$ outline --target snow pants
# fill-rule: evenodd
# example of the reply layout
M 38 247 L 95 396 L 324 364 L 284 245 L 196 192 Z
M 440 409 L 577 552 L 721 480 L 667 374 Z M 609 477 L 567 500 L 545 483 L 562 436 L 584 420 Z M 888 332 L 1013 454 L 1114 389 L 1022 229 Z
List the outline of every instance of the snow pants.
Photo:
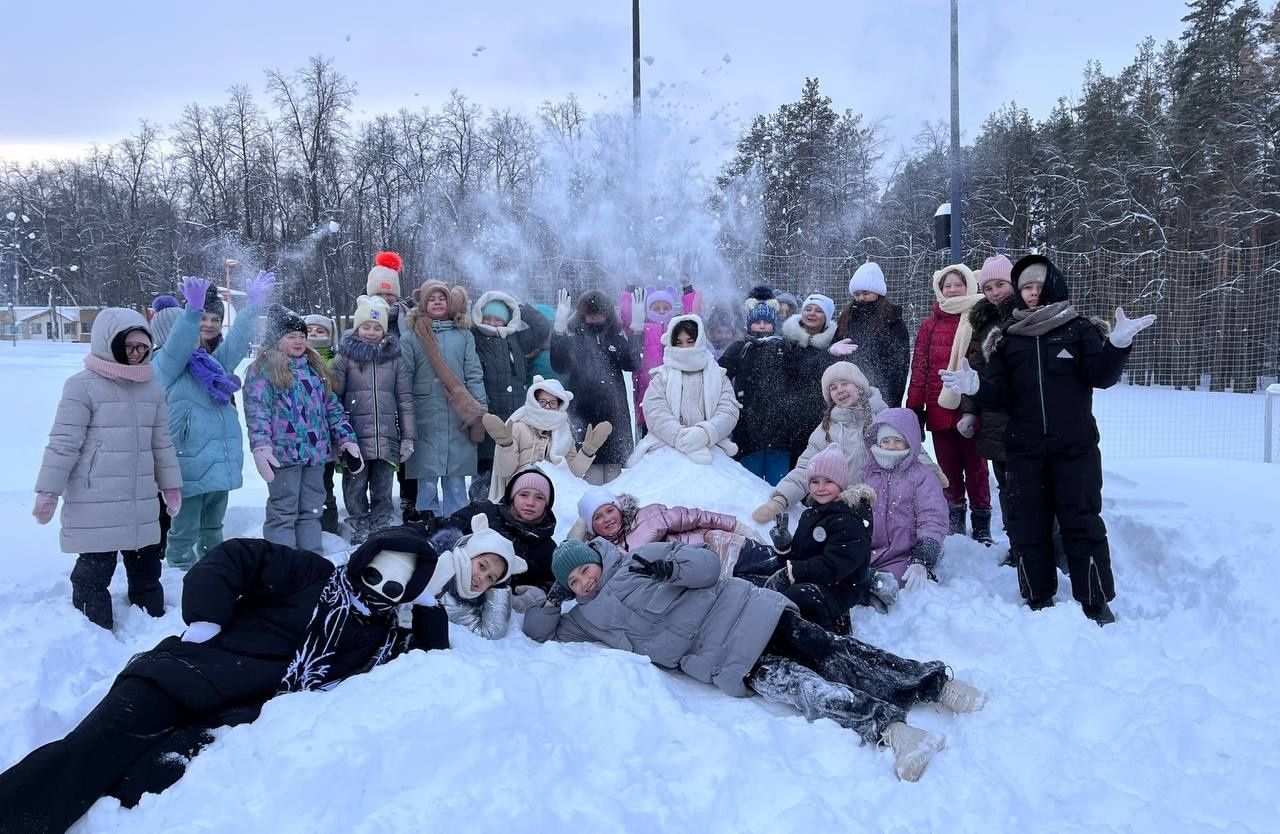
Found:
M 394 467 L 390 462 L 383 460 L 368 460 L 359 472 L 344 474 L 342 484 L 343 496 L 353 537 L 365 538 L 371 532 L 391 526 L 395 523 L 395 512 L 392 494 L 392 486 L 394 479 Z
M 839 634 L 847 634 L 849 630 L 848 606 L 844 604 L 834 589 L 828 585 L 806 582 L 786 584 L 784 573 L 776 590 L 797 605 L 802 618 L 826 630 Z M 733 572 L 734 576 L 746 579 L 756 585 L 773 589 L 776 581 L 770 579 L 786 565 L 772 548 L 759 542 L 748 540 L 743 542 Z
M 184 497 L 181 510 L 172 520 L 165 555 L 170 565 L 186 571 L 209 550 L 224 541 L 223 526 L 229 495 L 229 491 L 216 491 L 208 493 Z
M 117 551 L 79 554 L 70 576 L 73 606 L 94 623 L 109 630 L 114 626 L 109 585 L 117 565 Z M 159 543 L 136 550 L 121 551 L 128 582 L 128 596 L 130 603 L 143 608 L 153 616 L 164 616 L 163 589 L 160 582 L 162 561 Z
M 763 654 L 746 681 L 749 687 L 767 700 L 791 706 L 802 712 L 809 721 L 827 717 L 858 734 L 865 742 L 878 743 L 889 724 L 906 720 L 906 712 L 914 703 L 938 701 L 947 678 L 945 665 L 939 661 L 924 663 L 897 656 L 847 636 L 836 636 L 789 611 L 783 614 Z
M 268 486 L 269 493 L 263 529 L 263 538 L 271 542 L 319 554 L 323 554 L 321 519 L 325 501 L 323 478 L 324 465 L 293 465 L 276 470 L 274 479 Z
M 1084 606 L 1114 600 L 1115 591 L 1107 537 L 1101 514 L 1102 469 L 1100 452 L 1096 444 L 1078 444 L 1051 450 L 1043 446 L 1027 450 L 1009 450 L 1006 464 L 1009 517 L 1006 522 L 1012 551 L 1018 561 L 1019 588 L 1023 599 L 1036 606 L 1052 600 L 1058 588 L 1053 539 L 1055 518 L 1060 531 L 1074 598 Z
M 976 439 L 963 437 L 955 428 L 942 431 L 932 431 L 931 435 L 938 464 L 950 483 L 943 491 L 949 506 L 961 506 L 965 504 L 965 497 L 967 492 L 970 508 L 980 510 L 991 510 L 991 499 L 987 461 L 976 452 Z

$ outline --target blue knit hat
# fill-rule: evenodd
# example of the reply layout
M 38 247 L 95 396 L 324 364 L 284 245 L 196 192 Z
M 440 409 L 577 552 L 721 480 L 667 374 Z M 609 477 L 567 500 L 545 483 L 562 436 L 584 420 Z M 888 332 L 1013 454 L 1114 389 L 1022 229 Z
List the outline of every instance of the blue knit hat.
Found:
M 578 567 L 588 564 L 603 564 L 600 556 L 585 543 L 577 539 L 569 538 L 555 548 L 552 561 L 552 571 L 558 583 L 565 588 L 569 589 L 569 575 Z
M 509 323 L 513 317 L 513 313 L 507 304 L 499 300 L 495 299 L 485 304 L 481 311 L 481 316 L 492 316 L 500 319 L 505 323 Z
M 763 321 L 768 323 L 776 330 L 778 323 L 777 314 L 773 307 L 765 303 L 759 303 L 750 309 L 747 314 L 746 322 L 748 330 L 754 323 Z

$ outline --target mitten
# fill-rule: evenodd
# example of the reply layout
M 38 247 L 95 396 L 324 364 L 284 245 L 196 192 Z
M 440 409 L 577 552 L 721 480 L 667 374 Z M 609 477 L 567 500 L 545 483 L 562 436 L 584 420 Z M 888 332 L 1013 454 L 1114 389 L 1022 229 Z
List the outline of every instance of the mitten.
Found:
M 59 499 L 58 495 L 48 492 L 37 492 L 37 496 L 32 514 L 41 525 L 48 523 L 52 518 L 56 510 Z
M 245 292 L 249 306 L 259 308 L 265 304 L 275 284 L 275 277 L 274 272 L 260 271 L 256 277 L 246 283 Z
M 766 523 L 775 518 L 777 514 L 787 511 L 788 503 L 784 497 L 775 493 L 763 504 L 752 512 L 752 519 L 758 523 Z
M 564 602 L 574 597 L 572 592 L 557 582 L 553 584 L 550 590 L 546 595 L 545 606 L 558 608 L 562 606 Z
M 210 285 L 210 281 L 196 276 L 188 276 L 183 279 L 180 285 L 180 290 L 187 304 L 187 309 L 203 309 L 207 290 Z
M 944 386 L 949 389 L 963 395 L 973 395 L 977 393 L 980 387 L 980 380 L 977 371 L 972 369 L 967 359 L 962 359 L 960 368 L 956 370 L 942 369 L 938 372 Z
M 512 444 L 512 431 L 505 421 L 497 415 L 492 413 L 486 413 L 480 418 L 485 430 L 498 446 L 506 447 Z
M 512 593 L 511 606 L 514 612 L 523 614 L 530 609 L 546 603 L 547 594 L 535 586 L 521 586 Z
M 633 300 L 631 318 L 631 329 L 633 333 L 638 334 L 643 333 L 647 312 L 647 298 L 648 294 L 646 288 L 637 288 L 632 293 Z
M 412 456 L 415 450 L 415 441 L 411 439 L 406 439 L 401 441 L 400 452 L 400 462 L 405 462 Z
M 567 333 L 567 327 L 571 312 L 570 301 L 570 296 L 567 289 L 561 288 L 557 294 L 557 304 L 553 327 L 554 332 L 558 334 L 563 334 Z
M 1118 307 L 1116 311 L 1116 323 L 1110 334 L 1109 339 L 1113 346 L 1122 349 L 1130 347 L 1135 336 L 1144 329 L 1152 325 L 1156 320 L 1156 315 L 1147 315 L 1135 320 L 1128 318 L 1123 309 Z
M 845 357 L 850 355 L 857 350 L 857 345 L 853 344 L 851 339 L 847 338 L 834 343 L 829 347 L 828 352 L 832 355 L 838 357 Z
M 262 446 L 252 449 L 252 455 L 257 469 L 260 475 L 267 484 L 273 483 L 275 475 L 274 468 L 280 468 L 281 464 L 274 455 L 271 447 Z
M 964 438 L 971 438 L 975 436 L 978 425 L 978 419 L 976 415 L 972 414 L 964 414 L 957 423 L 957 430 Z
M 775 516 L 775 525 L 768 531 L 775 550 L 779 553 L 788 553 L 793 542 L 793 536 L 789 529 L 789 515 L 783 511 Z
M 364 462 L 358 444 L 349 441 L 341 445 L 341 461 L 345 470 L 353 474 L 362 471 L 364 467 Z
M 167 513 L 170 517 L 174 517 L 179 514 L 182 504 L 182 492 L 180 488 L 163 489 L 162 491 Z
M 691 426 L 678 431 L 675 440 L 675 446 L 679 451 L 687 453 L 706 447 L 710 444 L 710 434 L 700 426 Z
M 604 421 L 587 427 L 581 447 L 581 453 L 589 457 L 594 456 L 611 435 L 614 426 L 608 421 Z
M 924 565 L 917 563 L 910 564 L 904 573 L 903 580 L 907 591 L 915 592 L 925 587 L 929 580 L 928 571 Z

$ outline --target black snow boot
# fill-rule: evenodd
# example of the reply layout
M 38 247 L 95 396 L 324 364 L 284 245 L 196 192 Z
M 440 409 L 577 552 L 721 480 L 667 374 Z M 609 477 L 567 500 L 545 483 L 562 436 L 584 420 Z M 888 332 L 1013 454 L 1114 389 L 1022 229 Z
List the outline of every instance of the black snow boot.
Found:
M 108 587 L 116 566 L 116 552 L 80 554 L 70 576 L 72 587 L 72 605 L 82 612 L 93 623 L 107 630 L 111 630 L 114 625 L 111 599 Z
M 1082 605 L 1085 615 L 1099 626 L 1103 626 L 1114 623 L 1116 619 L 1108 604 L 1105 601 L 1095 605 Z
M 966 532 L 965 515 L 967 509 L 965 503 L 949 505 L 949 535 L 964 535 Z
M 972 538 L 988 547 L 992 546 L 994 542 L 991 533 L 991 521 L 992 511 L 988 509 L 975 509 L 971 511 Z
M 337 506 L 335 499 L 334 503 L 326 503 L 321 516 L 321 527 L 323 532 L 340 535 L 340 526 Z
M 162 563 L 162 551 L 155 547 L 149 547 L 133 553 L 127 552 L 123 555 L 128 583 L 128 598 L 130 603 L 144 609 L 152 617 L 163 617 L 165 612 L 163 587 L 160 582 Z
M 1027 604 L 1030 610 L 1037 611 L 1052 607 L 1054 606 L 1055 602 L 1053 597 L 1049 597 L 1042 599 L 1032 599 L 1027 601 Z

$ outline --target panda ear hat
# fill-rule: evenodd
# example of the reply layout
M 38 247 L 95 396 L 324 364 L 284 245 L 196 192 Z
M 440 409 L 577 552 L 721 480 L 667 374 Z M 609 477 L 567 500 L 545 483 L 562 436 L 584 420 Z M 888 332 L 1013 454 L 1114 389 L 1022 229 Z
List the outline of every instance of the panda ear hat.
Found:
M 488 517 L 483 513 L 477 513 L 472 519 L 471 527 L 472 533 L 459 540 L 456 547 L 468 560 L 485 553 L 492 553 L 501 557 L 506 563 L 508 569 L 498 582 L 504 582 L 513 575 L 526 572 L 528 568 L 527 562 L 515 553 L 512 543 L 490 527 Z

